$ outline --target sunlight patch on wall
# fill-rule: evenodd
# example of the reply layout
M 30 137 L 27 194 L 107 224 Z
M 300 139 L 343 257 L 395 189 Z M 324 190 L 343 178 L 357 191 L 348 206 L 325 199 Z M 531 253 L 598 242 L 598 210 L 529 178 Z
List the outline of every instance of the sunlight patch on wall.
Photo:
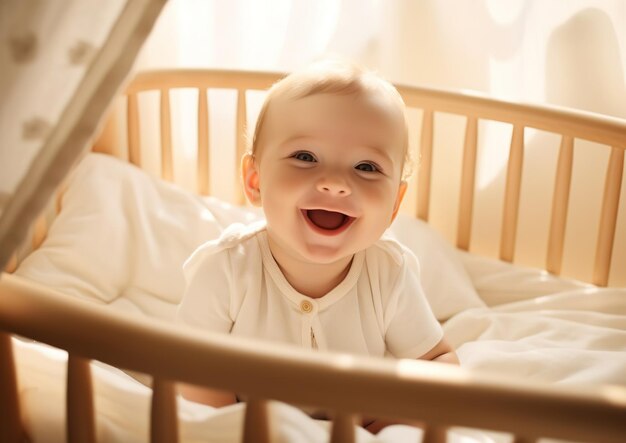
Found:
M 214 2 L 194 0 L 191 7 L 183 8 L 184 4 L 174 2 L 172 11 L 176 14 L 176 21 L 177 23 L 175 31 L 178 35 L 173 39 L 176 43 L 175 55 L 177 59 L 177 64 L 182 66 L 193 67 L 206 66 L 207 61 L 215 59 L 215 49 L 217 46 L 213 29 L 215 25 L 214 21 L 217 13 Z M 200 20 L 206 21 L 205 26 L 198 26 Z
M 524 5 L 525 0 L 486 0 L 485 5 L 490 16 L 495 22 L 501 25 L 510 24 L 516 20 L 521 12 Z
M 477 186 L 479 190 L 489 187 L 501 173 L 506 170 L 506 165 L 508 158 L 510 142 L 512 131 L 510 125 L 487 122 L 479 125 L 479 133 L 480 155 L 477 167 Z
M 260 66 L 271 67 L 277 61 L 279 53 L 277 49 L 281 48 L 286 38 L 292 11 L 292 2 L 288 0 L 275 0 L 271 2 L 264 1 L 254 2 L 239 2 L 239 12 L 245 32 L 242 43 L 242 59 L 254 66 Z

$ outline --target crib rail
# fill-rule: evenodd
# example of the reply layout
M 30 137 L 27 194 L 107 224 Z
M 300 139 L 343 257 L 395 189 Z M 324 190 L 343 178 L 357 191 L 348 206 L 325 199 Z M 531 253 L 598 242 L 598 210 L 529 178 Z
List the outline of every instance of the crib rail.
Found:
M 137 101 L 137 94 L 154 90 L 159 91 L 160 100 L 161 155 L 162 178 L 173 181 L 173 158 L 171 146 L 171 111 L 169 97 L 171 90 L 187 88 L 196 89 L 198 93 L 197 115 L 198 119 L 198 139 L 197 156 L 198 192 L 202 195 L 210 194 L 208 173 L 210 157 L 208 118 L 209 106 L 207 96 L 208 89 L 233 89 L 237 91 L 236 131 L 237 137 L 236 158 L 241 158 L 246 150 L 246 120 L 247 110 L 245 94 L 247 90 L 265 90 L 283 76 L 275 73 L 253 73 L 241 71 L 199 70 L 163 70 L 139 73 L 127 88 L 127 115 L 129 159 L 133 164 L 140 165 L 139 111 Z M 237 195 L 238 203 L 244 204 L 245 198 L 237 180 L 234 187 L 239 191 Z
M 602 202 L 592 271 L 590 275 L 571 275 L 601 286 L 609 285 L 613 252 L 615 247 L 618 216 L 624 205 L 621 195 L 626 144 L 626 121 L 586 112 L 551 107 L 507 102 L 478 95 L 399 85 L 398 89 L 409 108 L 422 110 L 421 133 L 418 150 L 420 154 L 417 192 L 416 217 L 429 222 L 433 177 L 434 123 L 440 113 L 460 115 L 466 119 L 456 233 L 456 247 L 470 251 L 476 192 L 475 184 L 479 127 L 480 121 L 495 121 L 510 124 L 513 128 L 509 152 L 498 255 L 500 259 L 511 262 L 515 260 L 524 158 L 524 136 L 527 127 L 557 134 L 561 140 L 553 190 L 551 214 L 545 256 L 544 269 L 559 276 L 562 271 L 576 144 L 579 139 L 605 145 L 610 152 L 603 194 L 597 197 Z M 246 148 L 247 91 L 268 89 L 283 74 L 218 70 L 159 70 L 139 73 L 126 88 L 127 103 L 126 122 L 129 161 L 141 167 L 140 109 L 137 95 L 149 91 L 159 91 L 159 102 L 161 177 L 174 182 L 175 148 L 172 141 L 170 91 L 182 88 L 192 88 L 198 90 L 197 113 L 198 118 L 197 151 L 197 192 L 203 195 L 211 194 L 209 175 L 210 163 L 208 90 L 216 88 L 237 90 L 236 135 L 235 158 L 240 158 Z M 108 122 L 101 138 L 96 144 L 98 150 L 120 156 L 116 133 L 119 129 L 113 117 Z M 34 249 L 45 238 L 46 222 L 41 216 L 32 231 L 32 244 Z M 235 179 L 236 199 L 238 203 L 245 203 L 239 180 Z M 6 268 L 9 272 L 17 267 L 18 259 L 14 255 Z
M 537 256 L 545 253 L 544 269 L 559 276 L 562 271 L 566 230 L 568 226 L 570 195 L 576 143 L 582 140 L 604 145 L 611 153 L 605 177 L 604 194 L 597 197 L 602 203 L 592 273 L 570 276 L 583 280 L 588 280 L 599 286 L 608 286 L 620 207 L 624 164 L 624 151 L 626 147 L 626 121 L 601 115 L 549 106 L 507 102 L 475 94 L 453 92 L 428 88 L 398 85 L 398 89 L 409 109 L 421 110 L 419 147 L 410 147 L 420 155 L 415 216 L 429 222 L 432 194 L 435 123 L 440 114 L 453 114 L 466 119 L 456 230 L 456 246 L 463 250 L 470 250 L 472 243 L 472 231 L 476 194 L 475 182 L 479 131 L 479 123 L 489 121 L 507 123 L 513 128 L 509 149 L 500 234 L 498 258 L 510 262 L 515 261 L 525 148 L 525 131 L 530 128 L 557 134 L 561 140 L 553 190 L 552 205 L 548 236 L 545 252 L 537 251 Z M 209 129 L 208 123 L 209 107 L 207 91 L 214 88 L 237 90 L 236 133 L 235 158 L 240 158 L 246 148 L 247 91 L 265 89 L 281 78 L 283 74 L 219 70 L 176 70 L 140 72 L 126 88 L 128 157 L 133 164 L 141 165 L 138 94 L 148 91 L 160 91 L 161 175 L 168 180 L 173 180 L 173 152 L 171 126 L 170 91 L 182 88 L 192 88 L 198 90 L 197 113 L 198 117 L 197 176 L 197 191 L 201 194 L 210 194 L 208 171 L 210 162 Z M 238 179 L 235 179 L 236 203 L 244 203 L 244 195 Z
M 464 250 L 469 250 L 472 215 L 476 161 L 477 120 L 499 121 L 513 125 L 506 181 L 499 259 L 511 262 L 514 258 L 524 152 L 524 129 L 531 128 L 561 135 L 561 143 L 555 183 L 546 261 L 546 270 L 559 276 L 561 269 L 573 159 L 573 146 L 576 139 L 590 141 L 609 146 L 612 150 L 606 174 L 601 216 L 593 274 L 593 283 L 602 286 L 608 285 L 611 259 L 619 206 L 626 146 L 626 121 L 616 118 L 551 106 L 514 103 L 493 99 L 474 94 L 462 94 L 423 88 L 399 86 L 398 89 L 408 107 L 424 108 L 420 149 L 422 160 L 420 175 L 417 217 L 427 221 L 430 198 L 430 180 L 432 164 L 433 112 L 441 112 L 466 116 L 466 126 L 456 246 Z
M 344 438 L 353 415 L 359 414 L 405 420 L 421 420 L 437 426 L 455 425 L 509 432 L 531 440 L 540 437 L 612 443 L 621 442 L 626 434 L 626 389 L 615 386 L 570 392 L 568 388 L 545 384 L 531 384 L 518 379 L 491 378 L 465 371 L 457 367 L 430 362 L 376 359 L 336 354 L 312 353 L 302 349 L 269 343 L 251 342 L 239 338 L 199 334 L 192 330 L 182 330 L 157 320 L 125 315 L 80 300 L 70 299 L 47 288 L 4 273 L 0 282 L 0 330 L 10 331 L 70 351 L 69 390 L 81 391 L 89 385 L 84 362 L 94 359 L 122 368 L 152 374 L 155 378 L 152 419 L 152 441 L 176 441 L 176 413 L 172 380 L 244 393 L 254 399 L 268 399 L 320 407 L 338 412 L 335 434 Z M 68 415 L 68 427 L 79 426 L 77 420 L 93 425 L 95 419 L 84 416 L 92 400 L 84 393 L 75 398 L 74 412 Z M 272 424 L 265 400 L 250 402 L 248 420 L 259 421 L 269 430 Z M 168 439 L 163 439 L 161 419 L 170 425 Z M 82 433 L 75 441 L 90 441 Z M 249 441 L 264 441 L 256 433 Z M 192 355 L 194 364 L 185 364 Z M 254 368 L 254 377 L 250 377 L 250 368 Z M 114 341 L 110 337 L 126 337 Z M 84 384 L 78 390 L 74 384 Z

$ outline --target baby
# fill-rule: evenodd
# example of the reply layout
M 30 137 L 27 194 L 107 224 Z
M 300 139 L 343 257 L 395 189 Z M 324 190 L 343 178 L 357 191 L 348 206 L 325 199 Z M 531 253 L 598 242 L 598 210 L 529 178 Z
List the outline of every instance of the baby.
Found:
M 179 321 L 207 330 L 290 343 L 308 348 L 382 357 L 411 358 L 457 363 L 455 352 L 444 339 L 442 329 L 431 311 L 421 287 L 417 259 L 408 249 L 383 235 L 396 216 L 406 189 L 408 135 L 402 99 L 393 86 L 371 72 L 340 62 L 321 62 L 287 76 L 271 88 L 259 115 L 250 151 L 242 158 L 242 176 L 246 196 L 253 205 L 262 207 L 266 221 L 261 224 L 230 226 L 219 239 L 200 246 L 184 265 L 188 286 L 178 312 Z M 227 405 L 237 401 L 234 394 L 186 386 L 180 390 L 186 398 L 215 406 Z

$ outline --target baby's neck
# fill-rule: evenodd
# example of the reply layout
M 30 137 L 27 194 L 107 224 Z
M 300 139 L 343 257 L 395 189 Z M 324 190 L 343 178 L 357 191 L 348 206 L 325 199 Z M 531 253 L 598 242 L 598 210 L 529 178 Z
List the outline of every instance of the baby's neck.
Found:
M 282 254 L 279 248 L 272 248 L 272 243 L 270 239 L 270 249 L 274 258 L 283 274 L 290 285 L 298 292 L 312 298 L 320 298 L 327 294 L 343 281 L 350 269 L 353 256 L 346 257 L 336 262 L 325 264 L 312 263 L 293 259 L 293 258 Z
M 279 265 L 285 277 L 292 287 L 302 294 L 306 295 L 312 298 L 321 298 L 331 291 L 344 280 L 349 271 L 352 260 L 351 256 L 345 264 L 307 264 L 306 269 L 298 270 L 294 272 L 290 272 L 279 263 Z

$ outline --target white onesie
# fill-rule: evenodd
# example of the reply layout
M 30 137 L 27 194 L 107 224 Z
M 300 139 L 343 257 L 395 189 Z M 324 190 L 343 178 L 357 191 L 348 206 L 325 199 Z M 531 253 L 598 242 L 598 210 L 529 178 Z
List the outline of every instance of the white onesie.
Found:
M 187 288 L 177 313 L 177 321 L 207 330 L 294 344 L 302 347 L 374 356 L 393 356 L 399 358 L 418 358 L 434 347 L 443 337 L 442 329 L 431 311 L 419 281 L 419 265 L 413 253 L 392 239 L 383 238 L 370 247 L 355 254 L 347 275 L 339 285 L 321 298 L 311 298 L 298 292 L 288 283 L 271 254 L 264 222 L 251 225 L 232 225 L 216 240 L 206 243 L 197 249 L 184 265 Z

